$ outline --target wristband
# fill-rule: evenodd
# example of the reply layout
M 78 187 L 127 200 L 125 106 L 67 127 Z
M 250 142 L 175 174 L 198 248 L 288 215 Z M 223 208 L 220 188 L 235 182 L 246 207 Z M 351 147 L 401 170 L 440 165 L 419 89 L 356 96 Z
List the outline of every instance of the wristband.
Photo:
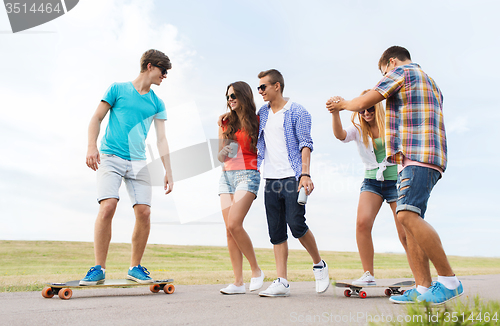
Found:
M 308 174 L 304 173 L 303 172 L 300 176 L 299 181 L 301 177 L 302 178 L 304 176 L 306 176 L 310 178 L 312 177 Z

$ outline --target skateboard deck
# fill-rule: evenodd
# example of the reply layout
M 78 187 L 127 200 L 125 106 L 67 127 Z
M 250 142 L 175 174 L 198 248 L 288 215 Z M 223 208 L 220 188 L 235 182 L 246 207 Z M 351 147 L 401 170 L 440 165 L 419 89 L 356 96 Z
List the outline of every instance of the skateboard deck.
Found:
M 347 297 L 355 296 L 359 296 L 361 298 L 366 298 L 367 296 L 366 292 L 361 290 L 364 288 L 387 288 L 384 292 L 387 296 L 396 295 L 401 295 L 406 291 L 400 289 L 406 287 L 411 287 L 415 285 L 415 281 L 404 281 L 400 282 L 391 284 L 387 284 L 367 285 L 364 286 L 360 285 L 355 285 L 351 283 L 339 282 L 334 283 L 335 287 L 340 287 L 349 288 L 344 291 L 344 295 Z
M 72 294 L 71 288 L 87 288 L 110 287 L 126 287 L 145 286 L 149 286 L 151 292 L 158 293 L 161 289 L 167 294 L 172 294 L 175 290 L 175 286 L 171 284 L 174 280 L 173 279 L 155 280 L 148 283 L 140 283 L 127 279 L 109 279 L 100 284 L 94 285 L 79 285 L 80 280 L 76 280 L 63 283 L 47 283 L 49 287 L 45 287 L 42 291 L 42 296 L 45 298 L 51 298 L 55 295 L 59 295 L 59 298 L 67 300 L 71 298 Z

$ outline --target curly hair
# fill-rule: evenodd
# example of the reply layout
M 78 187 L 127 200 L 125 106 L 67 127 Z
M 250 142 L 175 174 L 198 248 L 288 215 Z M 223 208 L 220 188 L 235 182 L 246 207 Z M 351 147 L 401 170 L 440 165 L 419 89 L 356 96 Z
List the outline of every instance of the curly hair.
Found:
M 240 119 L 237 113 L 233 110 L 231 108 L 228 101 L 227 105 L 229 112 L 227 127 L 223 134 L 223 139 L 228 139 L 235 140 L 235 133 L 240 129 L 245 131 L 250 138 L 250 148 L 256 152 L 256 146 L 258 137 L 259 123 L 256 113 L 256 108 L 251 87 L 246 82 L 240 81 L 232 83 L 227 86 L 226 95 L 227 96 L 229 88 L 233 86 L 234 93 L 241 106 L 242 115 Z

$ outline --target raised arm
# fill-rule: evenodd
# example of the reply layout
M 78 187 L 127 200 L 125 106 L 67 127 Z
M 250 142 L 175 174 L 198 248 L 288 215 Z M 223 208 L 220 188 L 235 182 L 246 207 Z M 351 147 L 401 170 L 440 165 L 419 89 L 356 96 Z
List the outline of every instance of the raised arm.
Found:
M 161 119 L 154 119 L 156 133 L 157 139 L 157 147 L 160 154 L 163 165 L 165 169 L 164 186 L 165 194 L 169 194 L 173 189 L 174 182 L 173 179 L 170 161 L 170 156 L 168 143 L 166 138 L 165 127 L 165 120 Z
M 351 100 L 345 100 L 339 97 L 334 97 L 326 102 L 326 106 L 330 112 L 345 110 L 359 112 L 369 108 L 382 101 L 385 99 L 379 92 L 374 90 L 371 90 L 364 94 Z
M 336 138 L 340 140 L 345 140 L 346 136 L 347 136 L 347 132 L 343 129 L 339 111 L 333 111 L 332 114 L 332 126 L 333 132 Z
M 111 105 L 105 101 L 101 101 L 98 106 L 94 114 L 91 119 L 88 130 L 88 147 L 86 159 L 86 163 L 88 167 L 95 171 L 97 170 L 100 163 L 100 155 L 97 146 L 97 139 L 99 135 L 100 131 L 100 126 L 102 121 L 110 109 Z

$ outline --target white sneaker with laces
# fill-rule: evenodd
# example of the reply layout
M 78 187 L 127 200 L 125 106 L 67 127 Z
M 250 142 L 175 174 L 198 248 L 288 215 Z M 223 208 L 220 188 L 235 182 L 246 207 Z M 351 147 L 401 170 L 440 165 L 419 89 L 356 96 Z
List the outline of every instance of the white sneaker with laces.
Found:
M 245 287 L 244 283 L 242 286 L 237 286 L 233 284 L 231 284 L 219 291 L 223 294 L 233 295 L 231 294 L 245 294 L 246 290 L 245 291 Z
M 289 296 L 290 292 L 290 285 L 286 286 L 282 283 L 280 281 L 278 277 L 266 290 L 260 292 L 258 296 L 269 297 L 284 297 Z
M 260 276 L 255 278 L 251 278 L 250 286 L 249 287 L 249 291 L 255 291 L 260 289 L 263 285 L 265 276 L 262 270 L 261 269 L 261 274 Z
M 361 278 L 352 282 L 353 285 L 374 286 L 376 285 L 376 281 L 369 271 L 366 271 L 362 276 Z
M 321 261 L 324 263 L 324 267 L 320 267 L 316 266 L 313 267 L 313 271 L 315 276 L 316 282 L 316 292 L 318 293 L 322 293 L 326 291 L 329 287 L 330 283 L 328 266 L 324 260 Z

